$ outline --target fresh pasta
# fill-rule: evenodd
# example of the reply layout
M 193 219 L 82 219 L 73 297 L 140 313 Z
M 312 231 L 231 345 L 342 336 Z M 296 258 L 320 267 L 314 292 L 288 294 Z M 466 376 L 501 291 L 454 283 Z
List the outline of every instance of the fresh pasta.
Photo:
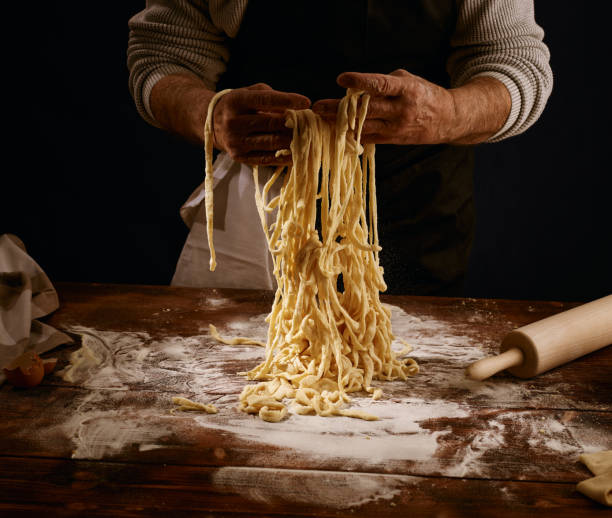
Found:
M 389 309 L 380 302 L 379 293 L 386 290 L 379 258 L 375 173 L 375 145 L 360 146 L 360 138 L 370 96 L 350 89 L 340 103 L 335 125 L 331 125 L 310 110 L 288 110 L 287 125 L 293 132 L 291 147 L 292 166 L 278 167 L 267 183 L 259 190 L 258 167 L 253 167 L 256 204 L 272 258 L 277 288 L 271 312 L 266 319 L 269 325 L 264 361 L 245 374 L 247 379 L 260 382 L 245 386 L 240 396 L 239 409 L 268 421 L 281 421 L 289 411 L 284 401 L 290 400 L 290 409 L 293 413 L 354 417 L 373 421 L 378 417 L 353 408 L 347 408 L 350 392 L 365 391 L 375 399 L 381 398 L 382 390 L 372 385 L 373 380 L 403 380 L 419 371 L 414 359 L 402 359 L 391 347 L 393 339 Z M 212 246 L 212 189 L 212 166 L 211 107 L 206 124 L 206 206 L 212 269 L 214 254 Z M 271 188 L 277 182 L 282 182 L 279 194 L 268 200 Z M 277 213 L 272 225 L 267 224 L 267 213 Z M 214 102 L 227 91 L 218 93 Z

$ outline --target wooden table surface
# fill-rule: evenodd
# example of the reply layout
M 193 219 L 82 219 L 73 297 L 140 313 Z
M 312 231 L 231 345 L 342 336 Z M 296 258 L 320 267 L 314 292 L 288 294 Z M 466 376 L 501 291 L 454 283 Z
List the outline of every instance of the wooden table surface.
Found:
M 576 492 L 576 483 L 592 476 L 578 460 L 580 453 L 612 448 L 612 350 L 611 346 L 528 381 L 502 374 L 484 382 L 467 381 L 462 371 L 469 363 L 496 351 L 500 341 L 509 330 L 574 306 L 562 303 L 388 296 L 382 299 L 393 308 L 394 333 L 412 344 L 422 372 L 405 382 L 380 383 L 385 395 L 378 402 L 356 395 L 351 402 L 382 418 L 372 423 L 343 417 L 326 418 L 292 415 L 280 424 L 267 423 L 236 410 L 237 397 L 246 381 L 235 373 L 254 367 L 262 359 L 262 348 L 222 346 L 208 335 L 208 323 L 214 323 L 222 334 L 266 336 L 264 318 L 273 302 L 270 292 L 114 285 L 58 284 L 61 308 L 46 322 L 75 336 L 75 344 L 60 347 L 44 356 L 59 358 L 57 372 L 32 389 L 16 389 L 5 383 L 0 390 L 0 516 L 376 516 L 503 517 L 533 515 L 556 517 L 610 516 L 611 511 Z M 57 375 L 83 340 L 96 359 L 92 367 L 75 372 L 72 384 Z M 218 406 L 219 414 L 172 412 L 171 397 L 179 395 Z

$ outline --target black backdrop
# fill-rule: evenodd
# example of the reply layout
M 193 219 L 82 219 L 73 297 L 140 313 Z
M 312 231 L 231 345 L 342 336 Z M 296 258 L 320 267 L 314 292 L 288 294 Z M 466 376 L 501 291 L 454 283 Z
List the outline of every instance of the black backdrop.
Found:
M 5 159 L 0 186 L 0 231 L 17 234 L 53 281 L 79 281 L 168 284 L 187 232 L 178 214 L 179 206 L 203 177 L 203 151 L 147 125 L 136 112 L 127 88 L 126 47 L 128 18 L 143 7 L 144 2 L 127 1 L 98 4 L 95 9 L 84 3 L 49 3 L 13 17 L 11 42 L 5 47 L 4 83 L 9 89 L 4 110 L 9 139 L 5 139 Z M 545 30 L 555 76 L 555 88 L 542 118 L 526 134 L 498 143 L 478 146 L 476 174 L 477 234 L 470 265 L 466 294 L 472 296 L 532 299 L 589 300 L 612 292 L 612 239 L 610 201 L 612 183 L 609 162 L 607 80 L 602 76 L 608 56 L 603 44 L 607 36 L 595 27 L 598 17 L 570 1 L 536 2 L 536 18 Z

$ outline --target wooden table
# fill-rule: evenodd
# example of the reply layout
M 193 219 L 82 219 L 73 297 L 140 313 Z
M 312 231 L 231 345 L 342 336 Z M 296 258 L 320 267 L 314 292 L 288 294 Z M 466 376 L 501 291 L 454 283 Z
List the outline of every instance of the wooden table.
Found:
M 501 375 L 482 383 L 466 380 L 462 370 L 472 361 L 496 351 L 500 340 L 511 329 L 572 307 L 563 303 L 412 297 L 383 297 L 393 308 L 394 333 L 414 345 L 413 357 L 420 363 L 421 373 L 405 382 L 380 383 L 385 395 L 379 402 L 355 396 L 352 403 L 382 417 L 378 422 L 290 415 L 283 423 L 270 424 L 235 410 L 237 397 L 246 381 L 235 373 L 254 367 L 263 356 L 261 348 L 221 346 L 208 336 L 207 325 L 213 322 L 223 335 L 265 334 L 264 316 L 272 305 L 270 292 L 107 285 L 59 284 L 61 307 L 47 322 L 72 334 L 77 342 L 45 355 L 59 357 L 58 370 L 64 367 L 83 339 L 98 361 L 89 369 L 76 373 L 71 384 L 56 375 L 47 377 L 41 386 L 23 391 L 4 384 L 0 391 L 0 516 L 376 516 L 503 517 L 532 515 L 562 517 L 610 516 L 610 510 L 577 493 L 574 484 L 592 475 L 578 460 L 579 453 L 612 448 L 612 348 L 607 348 L 528 381 Z M 219 414 L 172 412 L 171 397 L 179 395 L 217 405 Z

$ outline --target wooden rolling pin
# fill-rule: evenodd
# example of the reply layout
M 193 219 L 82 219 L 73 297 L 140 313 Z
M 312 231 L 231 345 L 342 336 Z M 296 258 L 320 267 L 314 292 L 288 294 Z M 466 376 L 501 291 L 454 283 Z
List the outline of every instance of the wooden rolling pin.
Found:
M 480 360 L 470 365 L 466 371 L 467 376 L 475 380 L 483 380 L 503 370 L 507 370 L 514 375 L 523 378 L 532 377 L 608 345 L 612 344 L 612 294 L 514 330 L 505 337 L 501 345 L 501 354 Z

